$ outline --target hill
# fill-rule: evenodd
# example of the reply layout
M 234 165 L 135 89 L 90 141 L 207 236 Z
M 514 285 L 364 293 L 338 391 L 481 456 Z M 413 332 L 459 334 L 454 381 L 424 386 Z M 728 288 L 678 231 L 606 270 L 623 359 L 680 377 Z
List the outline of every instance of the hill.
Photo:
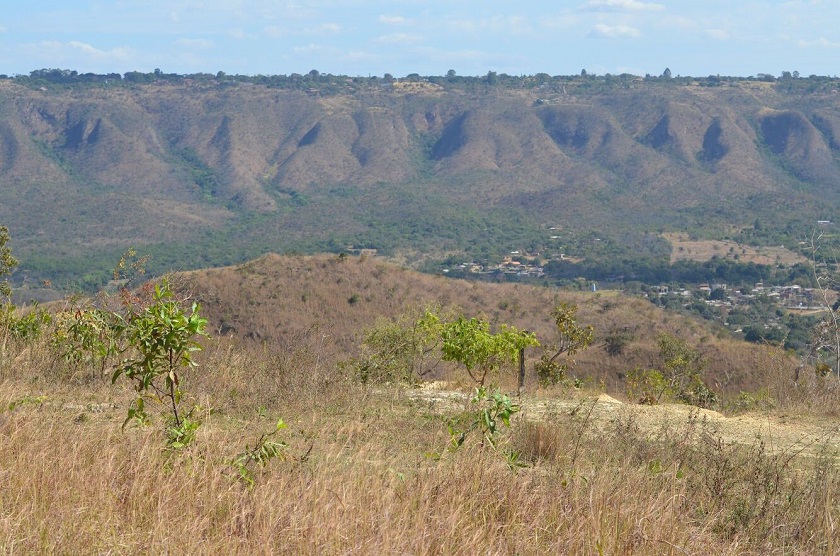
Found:
M 377 317 L 393 318 L 401 314 L 438 304 L 469 316 L 484 316 L 494 325 L 505 323 L 534 332 L 546 344 L 555 338 L 551 310 L 563 300 L 579 306 L 578 322 L 595 328 L 595 346 L 577 355 L 576 374 L 601 382 L 612 392 L 624 393 L 626 373 L 637 368 L 655 368 L 660 366 L 657 337 L 665 332 L 682 337 L 708 360 L 708 383 L 728 394 L 760 390 L 767 375 L 772 349 L 717 335 L 709 323 L 665 311 L 642 299 L 599 293 L 573 293 L 534 286 L 482 283 L 426 275 L 368 257 L 306 256 L 268 255 L 242 265 L 183 273 L 183 278 L 203 308 L 218 335 L 231 335 L 276 350 L 293 350 L 295 346 L 315 346 L 321 352 L 330 351 L 331 361 L 344 360 L 357 353 L 363 330 L 374 325 Z M 619 356 L 608 356 L 604 338 L 616 334 L 628 339 Z M 773 370 L 782 371 L 794 362 L 781 359 Z
M 266 252 L 340 251 L 350 245 L 370 247 L 415 264 L 424 257 L 461 253 L 484 259 L 518 248 L 549 249 L 549 227 L 560 225 L 612 241 L 616 252 L 629 257 L 654 257 L 667 261 L 670 245 L 649 231 L 687 231 L 720 240 L 761 218 L 774 231 L 773 242 L 795 245 L 818 219 L 825 219 L 840 204 L 840 118 L 834 81 L 813 78 L 767 85 L 750 80 L 675 80 L 581 77 L 511 80 L 492 86 L 482 81 L 387 82 L 330 76 L 310 81 L 255 82 L 230 79 L 152 79 L 148 84 L 119 80 L 65 85 L 29 78 L 0 80 L 0 221 L 10 227 L 16 248 L 31 276 L 94 287 L 127 246 L 140 245 L 153 254 L 154 271 L 240 262 Z M 571 243 L 563 246 L 570 255 L 589 256 L 587 245 Z
M 174 278 L 206 304 L 201 312 L 233 338 L 200 339 L 205 349 L 192 352 L 197 366 L 183 365 L 185 320 L 200 326 L 201 317 L 165 295 L 143 309 L 150 287 L 118 298 L 139 311 L 118 319 L 78 298 L 67 299 L 50 318 L 38 310 L 18 317 L 11 307 L 0 327 L 0 493 L 16 493 L 0 498 L 0 550 L 26 553 L 124 550 L 181 553 L 445 553 L 603 553 L 663 554 L 663 547 L 685 553 L 744 554 L 834 554 L 840 540 L 840 476 L 838 472 L 837 379 L 802 375 L 795 389 L 783 371 L 787 354 L 752 348 L 751 354 L 767 359 L 756 366 L 772 384 L 741 399 L 763 398 L 765 405 L 728 405 L 734 416 L 684 405 L 642 406 L 618 401 L 597 388 L 532 388 L 517 397 L 496 391 L 482 400 L 457 385 L 361 383 L 351 367 L 338 363 L 352 353 L 351 336 L 372 317 L 438 297 L 462 306 L 490 309 L 495 320 L 514 320 L 542 329 L 544 304 L 557 302 L 552 292 L 509 284 L 477 284 L 422 275 L 368 258 L 270 256 L 235 267 L 188 273 Z M 634 323 L 642 327 L 622 363 L 629 364 L 650 333 L 665 328 L 694 341 L 705 329 L 690 320 L 667 315 L 640 300 L 593 293 L 558 297 L 581 305 L 581 320 L 599 328 Z M 709 338 L 700 345 L 738 353 L 743 345 Z M 109 358 L 97 340 L 128 348 Z M 608 359 L 595 348 L 586 352 L 594 363 Z

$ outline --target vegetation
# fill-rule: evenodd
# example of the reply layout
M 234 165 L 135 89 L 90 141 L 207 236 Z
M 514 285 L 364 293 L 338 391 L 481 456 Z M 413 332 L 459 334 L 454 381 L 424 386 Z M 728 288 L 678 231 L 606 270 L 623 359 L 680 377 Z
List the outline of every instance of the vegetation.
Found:
M 5 321 L 0 324 L 0 431 L 5 449 L 0 452 L 0 493 L 0 514 L 0 550 L 12 552 L 85 552 L 114 549 L 177 553 L 218 552 L 404 552 L 471 554 L 476 552 L 557 553 L 586 552 L 660 554 L 663 549 L 724 554 L 834 553 L 840 542 L 840 470 L 829 432 L 788 441 L 774 432 L 772 447 L 750 435 L 728 437 L 693 408 L 680 419 L 649 422 L 634 407 L 604 409 L 595 392 L 562 394 L 574 400 L 558 404 L 557 389 L 514 400 L 501 392 L 514 381 L 512 374 L 499 373 L 500 389 L 477 387 L 472 395 L 361 383 L 351 366 L 337 364 L 343 351 L 313 327 L 291 342 L 251 345 L 231 337 L 205 339 L 201 374 L 193 369 L 205 320 L 171 280 L 155 285 L 100 298 L 96 309 L 83 300 L 68 301 L 82 306 L 55 307 L 55 319 L 37 321 L 38 334 L 18 335 Z M 439 334 L 442 357 L 474 371 L 494 369 L 520 348 L 536 344 L 534 335 L 500 325 L 493 335 L 486 319 L 437 317 L 444 312 L 424 310 L 419 318 L 377 323 L 371 347 L 397 342 L 397 349 L 384 349 L 383 358 L 400 378 L 422 350 L 405 338 L 419 321 Z M 840 389 L 815 374 L 791 397 L 784 353 L 776 351 L 761 366 L 768 392 L 783 411 L 804 407 L 837 408 Z M 702 357 L 679 337 L 659 337 L 663 373 L 675 391 L 690 392 L 705 366 Z M 126 406 L 141 418 L 147 394 L 165 402 L 165 428 L 117 426 Z M 350 282 L 353 270 L 370 277 L 360 259 L 317 259 Z M 575 307 L 559 305 L 548 324 L 577 330 Z M 195 403 L 192 416 L 178 411 L 181 384 L 188 376 Z M 261 281 L 259 261 L 233 270 L 245 280 Z M 103 358 L 129 379 L 113 381 L 102 375 Z M 618 302 L 592 296 L 601 314 L 616 313 Z M 336 304 L 334 295 L 329 305 L 352 314 L 370 302 Z M 444 369 L 440 379 L 457 381 L 462 370 Z M 112 351 L 103 336 L 111 336 L 119 347 Z
M 414 267 L 437 272 L 449 257 L 483 264 L 497 262 L 514 250 L 538 254 L 547 268 L 543 283 L 572 286 L 578 278 L 618 284 L 721 280 L 732 284 L 799 280 L 809 276 L 789 263 L 743 261 L 740 253 L 720 253 L 717 261 L 672 261 L 667 232 L 756 246 L 781 246 L 797 253 L 808 232 L 840 203 L 836 190 L 840 169 L 833 161 L 837 120 L 831 99 L 839 80 L 814 76 L 795 78 L 598 75 L 466 76 L 346 77 L 313 72 L 290 76 L 176 75 L 163 71 L 100 75 L 48 68 L 3 80 L 2 96 L 9 124 L 0 138 L 8 155 L 0 172 L 7 186 L 0 194 L 0 218 L 15 234 L 17 253 L 28 262 L 10 278 L 17 287 L 49 280 L 58 288 L 93 292 L 106 283 L 111 263 L 129 245 L 140 245 L 153 256 L 147 267 L 154 276 L 175 270 L 240 263 L 268 252 L 341 252 L 351 248 L 373 248 Z M 347 110 L 336 114 L 326 106 L 339 101 Z M 16 103 L 29 103 L 30 111 L 13 109 Z
M 549 349 L 555 353 L 547 353 L 543 355 L 540 361 L 536 363 L 535 368 L 540 384 L 544 386 L 558 384 L 565 378 L 570 366 L 574 364 L 574 359 L 561 363 L 556 362 L 561 355 L 568 357 L 572 357 L 579 351 L 588 347 L 594 340 L 594 330 L 592 326 L 581 326 L 576 323 L 577 306 L 564 302 L 553 309 L 552 314 L 556 328 L 557 342 Z
M 6 277 L 18 265 L 18 261 L 11 255 L 11 249 L 7 244 L 10 238 L 8 228 L 4 226 L 0 226 L 0 277 Z M 11 289 L 7 280 L 3 279 L 0 283 L 0 296 L 8 298 L 11 294 Z

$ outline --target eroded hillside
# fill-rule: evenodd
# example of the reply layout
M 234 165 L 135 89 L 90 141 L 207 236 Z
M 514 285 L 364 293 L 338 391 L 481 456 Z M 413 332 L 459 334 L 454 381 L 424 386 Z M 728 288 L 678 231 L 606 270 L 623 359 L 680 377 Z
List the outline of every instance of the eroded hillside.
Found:
M 779 223 L 820 218 L 840 201 L 839 109 L 832 94 L 793 95 L 771 88 L 634 85 L 630 88 L 597 92 L 493 89 L 469 91 L 433 87 L 410 89 L 392 86 L 321 95 L 318 91 L 279 90 L 250 83 L 160 83 L 108 88 L 28 88 L 9 80 L 0 83 L 0 221 L 10 226 L 20 252 L 31 255 L 33 269 L 50 267 L 45 261 L 111 257 L 128 245 L 149 244 L 165 254 L 180 251 L 169 267 L 220 264 L 268 251 L 333 250 L 354 243 L 387 250 L 460 251 L 488 248 L 487 229 L 512 245 L 532 237 L 540 227 L 562 222 L 572 227 L 610 231 L 619 236 L 651 229 L 718 228 L 752 222 L 758 214 Z M 205 251 L 197 258 L 190 246 Z

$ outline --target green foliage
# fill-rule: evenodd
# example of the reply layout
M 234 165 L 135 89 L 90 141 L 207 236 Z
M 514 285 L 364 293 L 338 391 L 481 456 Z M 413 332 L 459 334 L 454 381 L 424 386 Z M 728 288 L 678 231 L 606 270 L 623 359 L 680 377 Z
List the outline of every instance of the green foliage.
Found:
M 427 308 L 421 318 L 412 318 L 410 312 L 393 319 L 378 318 L 374 326 L 364 331 L 361 356 L 353 362 L 357 378 L 363 383 L 382 383 L 393 382 L 413 383 L 433 370 L 440 361 L 439 347 L 442 324 L 439 308 Z
M 552 314 L 556 328 L 557 338 L 555 342 L 535 365 L 540 384 L 544 386 L 556 384 L 565 379 L 567 370 L 574 364 L 574 360 L 570 359 L 563 363 L 557 362 L 560 356 L 572 357 L 579 351 L 589 346 L 594 340 L 594 330 L 592 326 L 579 326 L 576 321 L 577 305 L 564 302 L 553 309 Z
M 5 409 L 11 412 L 23 406 L 32 405 L 40 406 L 47 400 L 48 396 L 44 395 L 37 396 L 25 395 L 26 396 L 13 400 L 7 404 Z M 3 407 L 0 407 L 0 412 L 2 412 Z
M 702 381 L 702 373 L 705 368 L 706 363 L 698 351 L 688 346 L 685 340 L 670 334 L 661 334 L 658 339 L 662 369 L 635 369 L 627 374 L 626 388 L 628 397 L 644 404 L 658 404 L 663 397 L 676 401 L 706 408 L 710 407 L 718 403 L 718 396 Z
M 40 337 L 44 329 L 52 323 L 53 319 L 50 313 L 36 306 L 27 312 L 19 315 L 16 307 L 10 303 L 0 305 L 0 330 L 5 330 L 12 337 L 20 341 L 29 342 L 36 340 Z
M 482 447 L 487 446 L 498 451 L 498 436 L 501 424 L 510 429 L 512 416 L 520 411 L 521 407 L 497 389 L 490 391 L 482 385 L 475 389 L 474 394 L 469 403 L 475 407 L 458 418 L 448 419 L 447 426 L 450 436 L 450 444 L 449 449 L 453 451 L 458 450 L 465 442 L 471 433 L 476 432 L 480 434 L 480 443 Z M 508 451 L 504 453 L 508 466 L 512 469 L 525 466 L 519 460 L 519 451 Z
M 627 373 L 626 384 L 627 397 L 631 400 L 635 400 L 639 403 L 649 405 L 654 405 L 659 403 L 661 397 L 668 389 L 669 385 L 663 374 L 659 370 L 651 369 L 641 369 L 637 368 Z
M 152 304 L 136 313 L 129 313 L 125 333 L 126 341 L 133 354 L 118 365 L 112 376 L 113 383 L 122 375 L 134 382 L 138 397 L 129 409 L 124 425 L 133 419 L 142 422 L 148 421 L 144 399 L 150 397 L 158 401 L 169 403 L 176 428 L 182 424 L 178 409 L 182 397 L 178 369 L 182 367 L 196 367 L 191 354 L 203 348 L 194 338 L 200 335 L 206 336 L 205 327 L 207 320 L 200 316 L 198 304 L 193 303 L 188 314 L 170 288 L 168 281 L 164 281 L 155 287 Z
M 202 423 L 199 419 L 194 418 L 194 414 L 201 408 L 195 405 L 186 415 L 182 416 L 180 423 L 176 423 L 173 418 L 166 430 L 166 444 L 168 449 L 173 450 L 183 449 L 192 443 L 195 439 L 197 431 Z
M 441 331 L 443 360 L 456 362 L 463 365 L 472 379 L 482 386 L 488 373 L 496 370 L 506 363 L 516 362 L 520 350 L 530 346 L 539 346 L 535 335 L 526 331 L 519 331 L 514 327 L 503 324 L 497 333 L 490 332 L 489 322 L 484 319 L 459 317 L 456 321 L 444 324 Z
M 262 434 L 253 447 L 246 445 L 245 450 L 233 458 L 230 462 L 231 467 L 236 471 L 236 477 L 250 489 L 254 487 L 256 479 L 255 474 L 255 467 L 263 468 L 274 459 L 285 459 L 284 451 L 288 444 L 281 440 L 272 440 L 274 436 L 287 427 L 283 420 L 279 419 L 272 432 Z
M 11 253 L 11 248 L 6 244 L 10 241 L 9 229 L 5 226 L 0 226 L 0 278 L 10 274 L 13 269 L 18 265 L 18 260 L 13 257 Z M 11 294 L 11 288 L 5 279 L 0 282 L 0 295 L 8 298 Z
M 125 319 L 118 313 L 96 308 L 82 308 L 69 315 L 65 313 L 65 318 L 59 321 L 51 338 L 51 345 L 67 362 L 77 368 L 81 366 L 96 368 L 97 366 L 103 375 L 112 358 L 122 352 L 122 340 L 126 327 Z
M 670 334 L 661 334 L 658 339 L 660 354 L 663 364 L 662 374 L 667 382 L 667 392 L 674 396 L 678 401 L 701 407 L 709 407 L 717 403 L 717 395 L 702 381 L 702 373 L 706 367 L 706 362 L 698 351 L 688 346 L 685 340 Z

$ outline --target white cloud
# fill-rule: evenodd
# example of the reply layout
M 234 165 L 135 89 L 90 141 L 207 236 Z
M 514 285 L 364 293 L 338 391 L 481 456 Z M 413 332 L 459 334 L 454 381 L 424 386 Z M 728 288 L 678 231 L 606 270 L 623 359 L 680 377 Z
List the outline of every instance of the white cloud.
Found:
M 377 38 L 376 41 L 383 44 L 411 44 L 416 43 L 422 40 L 422 37 L 418 35 L 405 33 L 394 33 L 392 34 L 384 35 Z
M 591 38 L 606 38 L 610 39 L 623 38 L 637 38 L 641 36 L 639 29 L 623 25 L 618 25 L 612 26 L 601 23 L 595 25 L 588 35 Z
M 66 44 L 66 46 L 73 50 L 79 51 L 93 58 L 105 59 L 122 60 L 128 59 L 130 56 L 130 50 L 123 47 L 119 47 L 109 50 L 101 50 L 96 48 L 89 44 L 77 41 L 71 41 Z M 64 47 L 59 44 L 60 49 Z M 59 43 L 50 43 L 54 45 Z
M 328 23 L 324 23 L 313 29 L 314 32 L 319 33 L 338 33 L 341 31 L 341 27 L 339 24 L 327 22 Z
M 717 40 L 728 40 L 731 36 L 729 32 L 725 30 L 721 29 L 707 29 L 705 32 L 708 37 Z
M 646 2 L 642 2 L 638 0 L 589 0 L 585 6 L 586 9 L 601 10 L 643 11 L 657 11 L 662 10 L 666 7 L 661 4 Z
M 276 38 L 286 36 L 289 34 L 287 30 L 283 28 L 275 26 L 270 26 L 263 29 L 263 34 L 271 38 Z
M 801 47 L 808 47 L 831 48 L 840 48 L 840 42 L 831 41 L 823 37 L 821 37 L 815 40 L 800 40 L 797 44 Z
M 300 54 L 308 54 L 331 53 L 335 50 L 322 45 L 317 45 L 313 43 L 310 43 L 304 46 L 297 46 L 293 47 L 293 51 Z
M 402 16 L 394 16 L 380 15 L 378 19 L 380 23 L 387 25 L 405 25 L 409 23 L 409 20 Z
M 179 39 L 174 44 L 187 48 L 205 50 L 210 49 L 215 45 L 212 41 L 204 39 L 194 39 L 185 38 Z

